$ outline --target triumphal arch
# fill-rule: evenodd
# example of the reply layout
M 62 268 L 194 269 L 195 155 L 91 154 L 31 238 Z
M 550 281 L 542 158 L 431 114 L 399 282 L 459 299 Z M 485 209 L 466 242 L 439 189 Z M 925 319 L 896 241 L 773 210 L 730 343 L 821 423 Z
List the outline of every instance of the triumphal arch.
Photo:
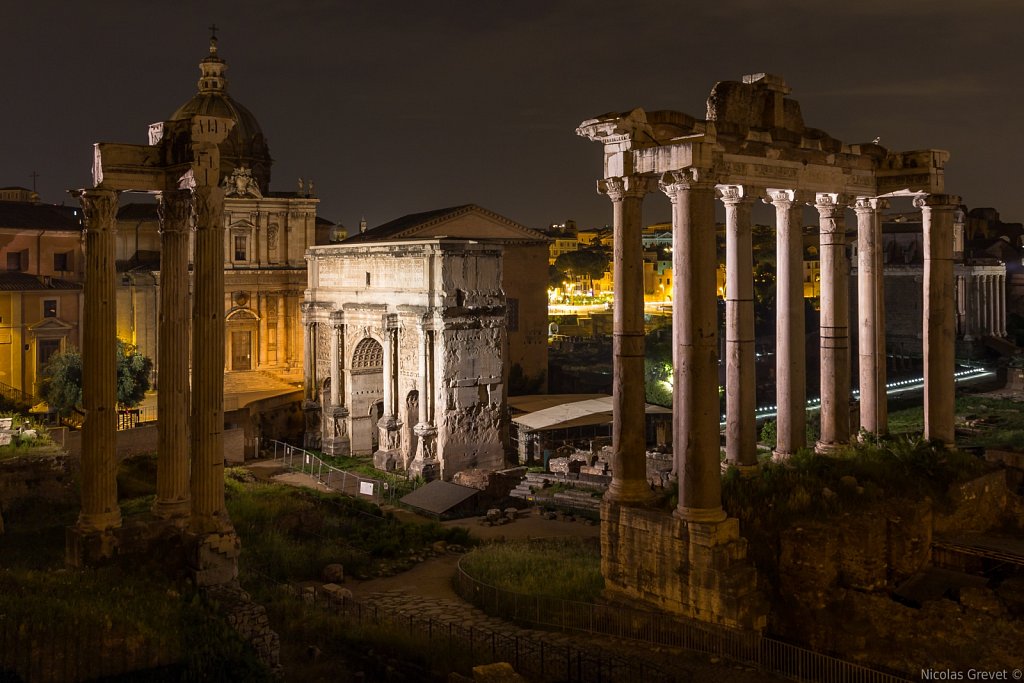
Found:
M 505 408 L 506 297 L 502 289 L 502 246 L 472 240 L 442 237 L 317 246 L 307 251 L 309 286 L 303 308 L 303 322 L 306 327 L 306 384 L 307 444 L 333 454 L 373 455 L 379 469 L 404 469 L 417 476 L 447 478 L 464 468 L 499 469 L 504 465 L 503 419 Z
M 758 629 L 765 624 L 764 608 L 735 518 L 728 518 L 722 507 L 719 426 L 715 203 L 723 203 L 726 219 L 726 460 L 756 477 L 754 316 L 750 207 L 757 200 L 775 207 L 777 243 L 777 456 L 784 459 L 805 445 L 805 351 L 802 288 L 802 209 L 813 205 L 819 218 L 821 283 L 821 450 L 847 442 L 851 435 L 849 402 L 851 377 L 846 216 L 853 214 L 856 228 L 860 429 L 872 434 L 886 431 L 885 351 L 880 212 L 890 197 L 909 197 L 922 214 L 924 269 L 923 347 L 925 360 L 925 438 L 952 445 L 954 434 L 954 367 L 953 222 L 961 200 L 944 192 L 943 168 L 949 153 L 939 150 L 891 151 L 875 143 L 847 144 L 804 124 L 800 106 L 781 77 L 762 73 L 716 84 L 710 93 L 704 120 L 673 111 L 611 113 L 582 122 L 576 133 L 603 145 L 604 168 L 597 189 L 612 201 L 614 240 L 614 366 L 613 479 L 602 509 L 602 569 L 609 589 L 711 622 Z M 671 516 L 647 508 L 653 494 L 645 478 L 643 369 L 644 355 L 641 208 L 646 196 L 665 194 L 671 203 L 673 242 L 675 469 L 679 478 L 679 503 Z

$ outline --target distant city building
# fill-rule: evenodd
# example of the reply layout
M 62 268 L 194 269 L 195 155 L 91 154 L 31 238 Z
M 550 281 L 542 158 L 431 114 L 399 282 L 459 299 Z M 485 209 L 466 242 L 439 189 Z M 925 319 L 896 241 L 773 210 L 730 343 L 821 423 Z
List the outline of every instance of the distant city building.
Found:
M 0 273 L 0 385 L 8 395 L 35 395 L 42 368 L 53 353 L 79 345 L 84 264 L 81 242 L 82 212 L 75 207 L 39 203 L 38 194 L 25 188 L 9 187 L 0 191 L 0 263 L 4 268 Z

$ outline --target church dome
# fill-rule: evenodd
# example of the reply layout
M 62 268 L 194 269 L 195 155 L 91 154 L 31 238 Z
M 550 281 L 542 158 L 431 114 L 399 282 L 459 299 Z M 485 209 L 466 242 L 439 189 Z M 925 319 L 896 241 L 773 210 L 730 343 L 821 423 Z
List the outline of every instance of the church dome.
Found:
M 215 36 L 211 38 L 209 55 L 200 62 L 201 77 L 198 82 L 198 92 L 171 115 L 170 120 L 186 119 L 196 115 L 214 116 L 232 119 L 235 124 L 228 136 L 220 145 L 221 159 L 221 177 L 227 177 L 237 168 L 250 168 L 263 194 L 269 191 L 272 161 L 266 139 L 256 118 L 250 111 L 227 94 L 227 80 L 224 75 L 228 65 L 217 54 L 217 40 Z

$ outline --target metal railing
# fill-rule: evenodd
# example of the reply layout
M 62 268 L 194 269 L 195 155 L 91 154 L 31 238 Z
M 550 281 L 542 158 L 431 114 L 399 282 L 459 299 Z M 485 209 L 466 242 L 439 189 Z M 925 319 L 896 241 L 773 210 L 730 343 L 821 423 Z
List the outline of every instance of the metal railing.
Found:
M 2 382 L 0 382 L 0 395 L 16 403 L 20 402 L 24 403 L 35 404 L 42 400 L 31 393 Z
M 379 479 L 340 469 L 325 462 L 317 455 L 305 449 L 275 440 L 267 440 L 267 444 L 273 446 L 273 460 L 279 460 L 289 469 L 309 475 L 322 484 L 334 491 L 355 497 L 373 501 L 378 504 L 391 500 L 391 488 L 388 483 Z
M 665 669 L 640 656 L 621 656 L 590 643 L 585 646 L 569 643 L 554 643 L 540 635 L 515 633 L 504 633 L 482 626 L 464 625 L 456 618 L 431 617 L 380 609 L 374 604 L 347 598 L 336 598 L 317 588 L 312 595 L 312 603 L 361 625 L 387 626 L 405 631 L 411 635 L 427 639 L 431 651 L 437 649 L 467 659 L 473 665 L 496 662 L 509 662 L 516 672 L 530 680 L 590 683 L 642 681 L 652 683 L 670 682 L 687 683 L 693 676 L 684 668 Z
M 464 599 L 493 616 L 509 620 L 526 626 L 608 636 L 639 641 L 653 645 L 701 652 L 742 663 L 801 681 L 852 683 L 909 683 L 909 679 L 900 674 L 876 670 L 829 655 L 813 651 L 761 633 L 726 628 L 664 613 L 593 603 L 584 603 L 508 591 L 480 581 L 466 573 L 460 561 L 454 580 L 455 591 Z

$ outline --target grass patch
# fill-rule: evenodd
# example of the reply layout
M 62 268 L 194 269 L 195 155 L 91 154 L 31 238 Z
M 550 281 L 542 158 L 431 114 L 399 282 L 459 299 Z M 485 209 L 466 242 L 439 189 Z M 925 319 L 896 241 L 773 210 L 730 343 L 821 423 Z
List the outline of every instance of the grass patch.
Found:
M 558 538 L 487 545 L 476 549 L 462 558 L 461 567 L 472 578 L 503 590 L 536 596 L 557 598 L 585 602 L 595 602 L 600 596 L 605 585 L 600 570 L 600 548 L 596 542 L 575 538 Z
M 465 545 L 469 543 L 468 529 L 448 528 L 434 522 L 402 523 L 390 513 L 383 513 L 376 505 L 358 499 L 306 489 L 253 481 L 244 473 L 228 469 L 227 486 L 227 506 L 235 527 L 242 539 L 243 556 L 240 569 L 252 571 L 251 579 L 259 580 L 260 575 L 274 581 L 297 581 L 318 580 L 326 564 L 341 563 L 349 575 L 367 577 L 373 574 L 380 560 L 393 560 L 419 552 L 438 540 Z

